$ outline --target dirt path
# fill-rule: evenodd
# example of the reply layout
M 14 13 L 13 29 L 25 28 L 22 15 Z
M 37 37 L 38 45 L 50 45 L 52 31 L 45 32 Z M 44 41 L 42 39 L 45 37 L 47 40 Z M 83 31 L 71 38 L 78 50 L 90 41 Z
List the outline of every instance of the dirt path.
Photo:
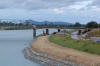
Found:
M 82 39 L 78 34 L 77 36 L 78 30 L 77 32 L 73 32 L 71 35 L 71 38 L 77 40 L 81 40 Z
M 36 41 L 32 43 L 32 46 L 31 46 L 33 50 L 35 50 L 39 52 L 45 53 L 49 55 L 54 56 L 59 59 L 64 59 L 72 61 L 78 63 L 83 63 L 88 65 L 86 66 L 100 66 L 100 56 L 87 53 L 83 52 L 68 48 L 65 48 L 55 44 L 48 41 L 48 37 L 44 36 L 40 37 L 38 37 Z

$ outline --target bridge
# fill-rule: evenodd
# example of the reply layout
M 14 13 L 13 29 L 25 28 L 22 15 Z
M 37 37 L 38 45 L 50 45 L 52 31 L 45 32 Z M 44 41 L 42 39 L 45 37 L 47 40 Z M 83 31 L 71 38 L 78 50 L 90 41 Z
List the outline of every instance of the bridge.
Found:
M 33 31 L 33 37 L 36 37 L 36 30 L 39 29 L 46 29 L 46 35 L 49 35 L 49 29 L 58 29 L 58 33 L 59 31 L 60 33 L 61 29 L 85 29 L 85 27 L 71 27 L 59 26 L 40 26 L 32 25 Z

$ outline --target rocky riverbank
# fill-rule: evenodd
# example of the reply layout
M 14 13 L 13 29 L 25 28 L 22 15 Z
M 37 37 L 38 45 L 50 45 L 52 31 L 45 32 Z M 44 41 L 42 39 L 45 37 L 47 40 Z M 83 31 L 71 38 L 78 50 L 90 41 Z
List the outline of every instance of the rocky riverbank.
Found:
M 37 37 L 33 43 L 28 47 L 24 49 L 24 53 L 25 57 L 26 58 L 32 61 L 37 61 L 35 62 L 39 63 L 44 66 L 100 66 L 100 56 L 92 54 L 91 54 L 84 52 L 79 51 L 74 49 L 62 47 L 49 41 L 47 36 L 40 36 L 42 37 Z
M 84 66 L 80 64 L 80 65 L 79 64 L 75 64 L 75 63 L 68 60 L 67 61 L 65 60 L 56 59 L 55 57 L 51 56 L 48 55 L 43 53 L 37 52 L 34 50 L 33 50 L 29 47 L 28 47 L 24 49 L 24 54 L 25 58 L 29 59 L 30 60 L 38 63 L 44 66 L 46 66 Z
M 70 59 L 65 60 L 67 59 L 59 59 L 54 56 L 48 55 L 48 54 L 36 51 L 35 47 L 33 50 L 33 47 L 31 45 L 28 47 L 24 48 L 23 53 L 24 53 L 24 57 L 27 59 L 40 64 L 43 66 L 85 66 L 82 64 L 77 64 L 71 61 L 70 60 Z M 39 38 L 38 36 L 33 43 L 36 42 L 37 38 Z

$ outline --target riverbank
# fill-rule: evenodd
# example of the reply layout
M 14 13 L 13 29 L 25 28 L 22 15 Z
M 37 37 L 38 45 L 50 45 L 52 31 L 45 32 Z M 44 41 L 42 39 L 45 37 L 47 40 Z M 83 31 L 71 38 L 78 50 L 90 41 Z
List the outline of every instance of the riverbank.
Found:
M 49 54 L 42 52 L 38 50 L 34 47 L 33 48 L 34 43 L 38 42 L 41 38 L 45 38 L 45 36 L 41 36 L 43 37 L 37 37 L 33 43 L 32 44 L 32 45 L 24 49 L 24 52 L 23 50 L 25 58 L 30 60 L 34 62 L 35 60 L 35 62 L 43 65 L 44 66 L 85 66 L 82 64 L 77 64 L 72 61 L 68 59 L 66 60 L 67 59 L 62 59 L 58 58 L 55 56 L 53 56 Z M 39 42 L 39 44 L 40 44 L 40 43 Z
M 33 61 L 35 61 L 44 65 L 45 66 L 95 66 L 99 65 L 100 61 L 100 56 L 96 55 L 94 55 L 83 52 L 68 48 L 65 48 L 55 44 L 48 41 L 48 37 L 44 36 L 40 36 L 42 37 L 39 37 L 34 41 L 30 47 L 24 49 L 25 57 Z
M 25 48 L 24 50 L 24 54 L 25 58 L 26 58 L 34 62 L 41 64 L 43 66 L 82 66 L 84 65 L 79 65 L 74 63 L 70 61 L 61 60 L 56 58 L 53 56 L 48 55 L 44 53 L 38 52 L 34 50 L 32 50 L 32 49 L 28 47 L 29 48 Z

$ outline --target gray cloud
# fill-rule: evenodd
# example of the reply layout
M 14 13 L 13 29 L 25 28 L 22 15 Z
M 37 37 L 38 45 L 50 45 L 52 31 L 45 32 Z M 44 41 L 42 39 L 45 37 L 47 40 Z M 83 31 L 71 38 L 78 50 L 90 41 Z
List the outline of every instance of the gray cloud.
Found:
M 90 5 L 99 6 L 100 6 L 100 0 L 93 0 L 92 4 Z
M 72 5 L 77 2 L 87 1 L 85 0 L 0 0 L 0 9 L 9 8 L 18 8 L 31 9 L 42 9 L 49 8 L 53 8 L 66 7 Z
M 91 3 L 87 6 L 92 7 L 93 6 L 100 7 L 100 0 L 92 0 L 92 3 Z

